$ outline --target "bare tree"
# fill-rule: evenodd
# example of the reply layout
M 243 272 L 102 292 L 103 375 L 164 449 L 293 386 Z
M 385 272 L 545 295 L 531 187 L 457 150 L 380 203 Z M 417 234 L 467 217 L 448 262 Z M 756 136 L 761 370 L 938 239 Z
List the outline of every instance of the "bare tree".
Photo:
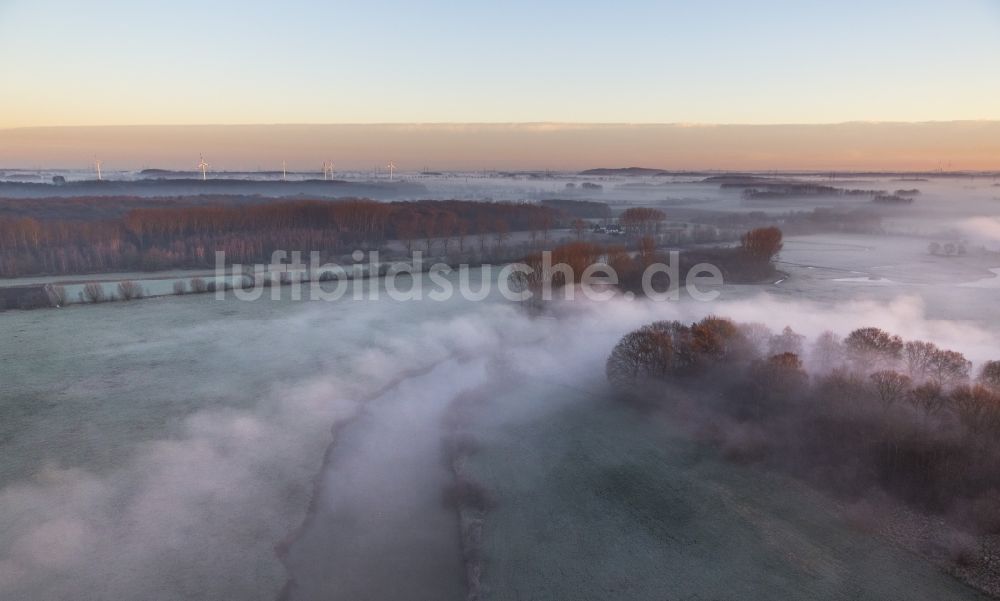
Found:
M 812 362 L 819 371 L 826 373 L 842 368 L 845 360 L 845 351 L 844 346 L 839 336 L 830 331 L 824 331 L 816 340 L 813 346 L 812 357 Z
M 957 386 L 969 380 L 972 363 L 966 359 L 964 355 L 956 351 L 946 350 L 938 350 L 932 355 L 928 368 L 928 375 L 931 380 L 940 383 L 945 386 Z
M 554 219 L 551 210 L 546 210 L 543 215 L 541 221 L 541 225 L 542 229 L 543 239 L 547 241 L 549 238 L 549 233 L 552 228 L 554 223 Z
M 470 226 L 469 220 L 460 218 L 456 220 L 455 229 L 460 253 L 464 253 L 466 237 L 469 234 Z
M 907 376 L 891 370 L 882 370 L 871 374 L 869 377 L 874 386 L 875 392 L 885 408 L 889 407 L 906 398 L 911 388 L 912 380 Z
M 1000 392 L 1000 361 L 987 361 L 981 368 L 977 381 L 981 385 L 995 391 Z
M 434 240 L 438 233 L 437 218 L 435 214 L 431 213 L 424 216 L 421 221 L 423 235 L 424 235 L 426 251 L 429 255 L 431 253 Z
M 480 253 L 485 257 L 488 246 L 488 243 L 490 231 L 490 227 L 484 219 L 481 219 L 476 222 L 476 233 L 479 239 Z
M 206 281 L 203 278 L 197 277 L 190 280 L 190 290 L 195 293 L 205 293 L 208 288 Z
M 952 391 L 949 398 L 951 406 L 955 409 L 963 424 L 972 432 L 979 433 L 995 429 L 1000 430 L 1000 398 L 990 390 L 982 386 L 960 386 Z
M 932 343 L 921 341 L 910 341 L 905 344 L 903 351 L 903 355 L 907 365 L 907 369 L 910 376 L 917 381 L 923 381 L 927 377 L 933 355 L 938 351 L 938 347 Z
M 772 336 L 772 332 L 765 323 L 754 322 L 749 323 L 743 323 L 738 326 L 752 348 L 756 350 L 758 355 L 764 355 L 768 354 L 769 348 L 769 343 Z
M 782 331 L 782 333 L 771 337 L 768 344 L 769 350 L 769 355 L 792 354 L 798 356 L 802 355 L 805 336 L 798 334 L 787 325 Z
M 444 255 L 448 254 L 448 248 L 451 238 L 456 234 L 457 226 L 457 216 L 453 213 L 449 211 L 445 211 L 440 214 L 437 220 L 436 229 L 438 236 L 442 239 Z
M 509 226 L 506 220 L 501 219 L 497 219 L 494 224 L 494 231 L 498 247 L 502 248 L 504 243 L 509 237 Z
M 173 290 L 174 294 L 179 295 L 183 295 L 188 292 L 188 288 L 187 283 L 183 280 L 178 280 L 173 283 Z
M 538 236 L 541 225 L 541 220 L 539 215 L 536 214 L 529 217 L 528 222 L 528 226 L 529 236 L 533 247 Z
M 397 226 L 397 235 L 404 244 L 408 254 L 412 254 L 414 241 L 417 239 L 420 229 L 420 222 L 418 214 L 410 215 Z
M 939 414 L 945 407 L 947 400 L 943 389 L 939 383 L 935 382 L 927 382 L 916 387 L 911 390 L 907 400 L 925 416 L 933 416 Z

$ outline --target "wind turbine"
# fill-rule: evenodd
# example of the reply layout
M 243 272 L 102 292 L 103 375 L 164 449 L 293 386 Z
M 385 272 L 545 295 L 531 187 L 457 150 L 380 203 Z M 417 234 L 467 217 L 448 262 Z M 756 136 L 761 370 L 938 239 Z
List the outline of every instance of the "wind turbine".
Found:
M 286 161 L 282 160 L 282 181 L 287 181 Z
M 94 161 L 94 165 L 96 170 L 97 178 L 98 181 L 102 181 L 102 174 L 101 169 L 102 161 L 95 157 Z
M 392 181 L 393 179 L 393 172 L 396 167 L 394 163 L 390 161 L 387 166 L 387 167 L 389 171 L 389 180 Z
M 323 166 L 323 171 L 324 181 L 334 178 L 333 177 L 334 164 L 333 161 L 324 161 Z
M 203 155 L 200 155 L 200 161 L 198 166 L 202 172 L 202 176 L 203 181 L 207 181 L 207 168 L 211 165 L 205 161 Z

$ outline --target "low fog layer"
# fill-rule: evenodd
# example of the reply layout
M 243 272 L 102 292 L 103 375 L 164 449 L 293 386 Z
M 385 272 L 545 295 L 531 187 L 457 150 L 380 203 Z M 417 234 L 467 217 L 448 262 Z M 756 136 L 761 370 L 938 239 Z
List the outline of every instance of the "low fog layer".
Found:
M 926 317 L 920 299 L 902 296 L 890 302 L 848 302 L 832 306 L 759 297 L 713 303 L 577 302 L 536 318 L 519 308 L 491 303 L 349 303 L 300 305 L 289 303 L 221 303 L 202 316 L 199 298 L 166 299 L 132 306 L 72 308 L 43 321 L 26 312 L 2 317 L 21 339 L 3 350 L 2 363 L 16 375 L 5 395 L 59 400 L 46 419 L 71 429 L 73 401 L 97 402 L 112 414 L 149 394 L 170 405 L 166 428 L 153 422 L 150 437 L 108 415 L 93 453 L 105 459 L 94 469 L 76 458 L 71 447 L 35 452 L 41 461 L 13 471 L 0 492 L 0 520 L 6 531 L 0 557 L 0 589 L 10 598 L 274 598 L 286 582 L 279 554 L 290 560 L 290 573 L 308 586 L 307 574 L 332 569 L 321 552 L 296 555 L 296 547 L 322 536 L 323 516 L 405 509 L 409 496 L 431 492 L 397 484 L 441 481 L 440 457 L 431 462 L 425 453 L 439 453 L 439 426 L 399 417 L 425 409 L 439 412 L 453 399 L 490 383 L 488 366 L 504 365 L 507 385 L 519 375 L 571 385 L 603 370 L 604 359 L 622 333 L 655 319 L 691 321 L 712 313 L 765 323 L 777 330 L 790 323 L 807 336 L 873 325 L 960 350 L 976 362 L 997 357 L 998 333 L 967 323 Z M 328 535 L 335 545 L 350 544 L 371 561 L 371 577 L 354 577 L 359 586 L 386 586 L 384 566 L 422 552 L 419 535 L 394 555 L 384 553 L 394 533 L 361 529 L 350 542 Z M 37 382 L 26 374 L 56 357 L 62 348 L 77 348 L 80 362 L 91 370 L 86 388 L 67 389 L 58 382 Z M 559 408 L 542 404 L 488 405 L 485 419 L 545 419 Z M 169 391 L 137 388 L 122 397 L 120 368 L 136 361 L 144 356 L 151 386 L 169 386 Z M 327 445 L 332 442 L 331 459 L 313 503 L 314 518 L 302 525 Z M 403 442 L 414 447 L 413 470 L 402 475 L 392 458 Z M 375 398 L 385 419 L 368 427 L 359 410 Z M 168 334 L 167 324 L 183 316 L 194 324 Z M 131 329 L 114 329 L 126 309 L 137 324 Z M 14 434 L 7 456 L 20 445 L 38 445 L 20 438 Z M 351 423 L 360 424 L 367 435 L 350 438 Z M 95 344 L 80 350 L 71 340 L 92 340 Z M 204 406 L 199 397 L 215 398 L 215 406 Z M 357 416 L 334 436 L 330 430 Z M 340 437 L 354 442 L 338 448 Z M 355 477 L 337 479 L 356 468 Z M 40 440 L 53 440 L 43 428 Z M 404 384 L 413 377 L 418 389 Z
M 422 178 L 430 193 L 468 198 L 574 198 L 606 202 L 613 212 L 640 205 L 665 210 L 669 227 L 720 245 L 755 219 L 777 221 L 788 230 L 774 283 L 723 286 L 721 300 L 712 303 L 586 302 L 560 303 L 539 314 L 499 302 L 379 302 L 297 303 L 289 301 L 215 302 L 208 294 L 30 312 L 10 311 L 0 317 L 8 342 L 0 348 L 3 369 L 0 482 L 0 596 L 5 598 L 306 599 L 322 596 L 411 598 L 418 589 L 431 599 L 456 598 L 491 584 L 513 599 L 518 566 L 490 572 L 490 557 L 515 561 L 533 552 L 500 525 L 537 530 L 554 517 L 551 504 L 573 496 L 523 496 L 519 486 L 577 486 L 571 460 L 565 482 L 544 472 L 562 457 L 635 454 L 628 432 L 606 433 L 619 446 L 605 450 L 597 423 L 635 427 L 603 382 L 605 358 L 624 333 L 657 319 L 692 322 L 711 314 L 765 324 L 776 332 L 789 325 L 812 340 L 828 329 L 842 335 L 866 325 L 963 352 L 976 366 L 1000 358 L 996 297 L 1000 275 L 997 181 L 990 178 L 940 178 L 898 181 L 895 177 L 810 178 L 815 183 L 850 189 L 920 189 L 912 203 L 878 206 L 863 196 L 757 196 L 688 177 L 583 177 L 570 174 L 479 178 L 472 174 Z M 779 530 L 801 549 L 826 548 L 826 534 L 841 533 L 824 562 L 837 577 L 853 578 L 846 555 L 857 539 L 825 513 L 823 533 L 808 534 L 823 502 L 801 498 L 797 525 Z M 712 468 L 727 495 L 744 485 L 765 503 L 746 516 L 731 505 L 715 506 L 723 523 L 739 529 L 801 492 L 753 488 L 739 465 Z M 956 585 L 913 557 L 906 575 L 923 579 L 927 599 Z M 817 223 L 789 215 L 829 208 L 863 212 L 858 219 Z M 701 462 L 705 453 L 696 448 L 664 472 L 697 487 L 685 461 Z M 568 507 L 561 534 L 588 527 L 584 507 Z M 7 198 L 0 206 L 7 216 L 47 208 Z M 567 423 L 588 425 L 581 441 L 558 438 Z M 730 552 L 739 560 L 756 550 L 749 535 Z M 716 573 L 721 581 L 754 571 L 725 565 Z M 475 426 L 465 426 L 461 407 L 472 407 Z M 455 440 L 467 428 L 481 439 Z M 892 552 L 875 539 L 879 557 Z M 587 569 L 582 559 L 566 569 Z

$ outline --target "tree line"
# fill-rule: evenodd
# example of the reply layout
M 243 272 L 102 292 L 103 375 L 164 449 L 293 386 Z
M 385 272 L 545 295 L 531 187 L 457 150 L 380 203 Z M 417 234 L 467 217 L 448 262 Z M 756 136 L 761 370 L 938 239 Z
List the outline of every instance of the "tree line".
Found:
M 371 200 L 353 199 L 336 201 L 283 201 L 245 206 L 197 206 L 134 208 L 119 216 L 96 221 L 90 220 L 38 219 L 34 217 L 0 217 L 0 277 L 10 277 L 34 274 L 62 274 L 124 270 L 151 270 L 171 268 L 199 268 L 214 265 L 214 251 L 226 251 L 228 261 L 250 263 L 267 261 L 274 250 L 320 251 L 331 255 L 360 248 L 375 249 L 389 240 L 401 240 L 409 249 L 416 241 L 424 241 L 429 251 L 436 242 L 446 253 L 450 244 L 464 246 L 466 236 L 479 236 L 483 247 L 492 236 L 501 244 L 510 231 L 529 231 L 534 236 L 547 236 L 562 216 L 554 208 L 525 203 L 460 201 L 456 200 L 379 203 Z
M 532 291 L 536 299 L 546 282 L 554 289 L 580 283 L 588 267 L 601 263 L 611 268 L 617 280 L 617 287 L 623 291 L 644 294 L 643 278 L 646 271 L 652 265 L 669 263 L 669 259 L 658 246 L 652 235 L 638 237 L 634 245 L 618 244 L 603 244 L 582 240 L 577 240 L 552 247 L 547 265 L 541 252 L 530 252 L 519 261 L 532 269 L 530 274 L 518 273 L 512 274 L 511 283 L 515 289 Z M 687 274 L 697 263 L 710 263 L 720 269 L 724 277 L 737 281 L 748 281 L 772 275 L 774 271 L 774 261 L 783 247 L 783 233 L 777 226 L 748 230 L 740 238 L 738 247 L 679 251 L 678 256 L 678 274 Z M 662 212 L 644 213 L 632 219 L 641 220 L 638 231 L 651 228 L 662 219 Z M 651 288 L 662 293 L 669 284 L 669 276 L 660 270 L 650 277 Z

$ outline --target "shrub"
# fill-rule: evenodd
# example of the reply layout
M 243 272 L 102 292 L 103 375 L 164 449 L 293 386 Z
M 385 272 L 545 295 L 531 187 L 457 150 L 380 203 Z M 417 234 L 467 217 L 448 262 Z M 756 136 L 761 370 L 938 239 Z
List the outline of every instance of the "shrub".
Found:
M 120 281 L 117 287 L 118 291 L 118 295 L 121 300 L 131 300 L 141 298 L 145 295 L 142 286 L 130 280 Z
M 45 286 L 45 291 L 48 297 L 50 304 L 54 307 L 64 307 L 67 303 L 67 292 L 63 286 L 49 284 Z
M 104 302 L 108 300 L 105 294 L 103 286 L 99 283 L 95 282 L 90 282 L 85 284 L 81 293 L 80 292 L 83 301 L 91 303 L 97 303 Z

